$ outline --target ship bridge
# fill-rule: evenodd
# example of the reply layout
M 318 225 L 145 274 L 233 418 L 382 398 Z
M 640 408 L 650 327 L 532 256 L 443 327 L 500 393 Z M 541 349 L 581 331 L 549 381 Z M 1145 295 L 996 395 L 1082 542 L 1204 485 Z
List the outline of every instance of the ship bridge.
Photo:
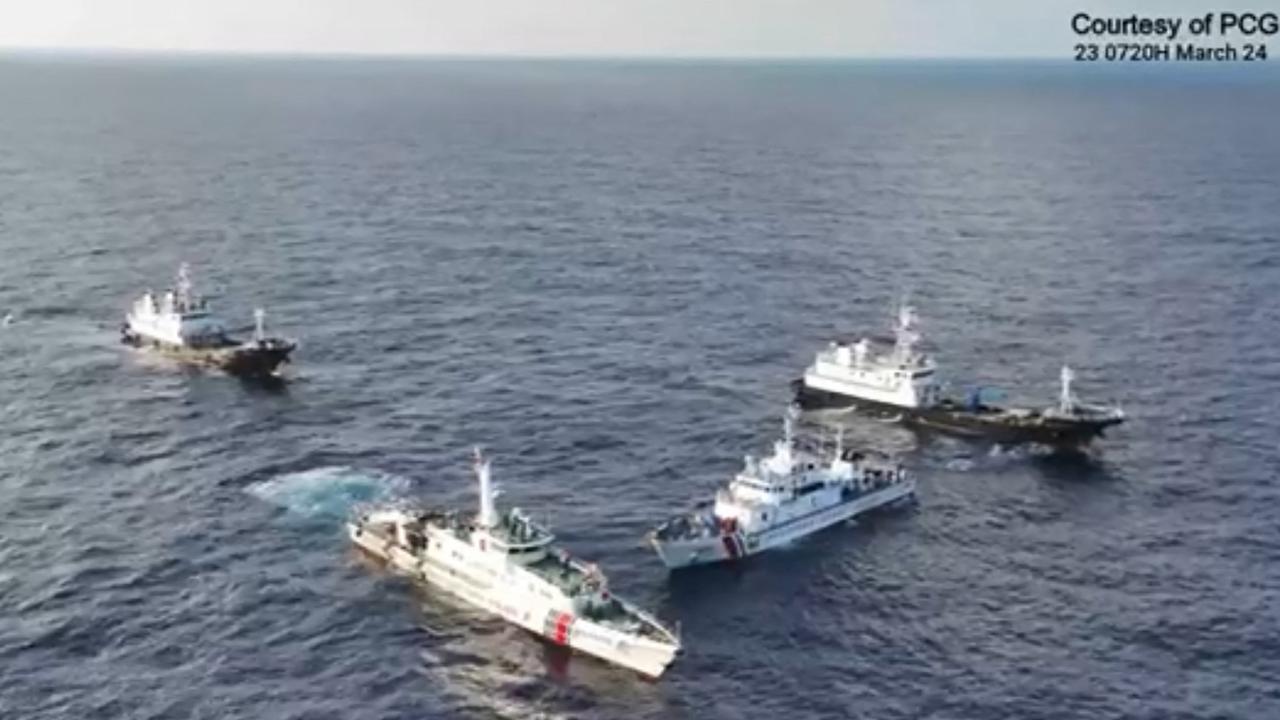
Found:
M 486 543 L 492 551 L 507 554 L 512 560 L 524 563 L 534 562 L 545 556 L 546 550 L 555 540 L 555 536 L 544 527 L 536 523 L 517 507 L 499 517 L 498 522 L 486 529 Z

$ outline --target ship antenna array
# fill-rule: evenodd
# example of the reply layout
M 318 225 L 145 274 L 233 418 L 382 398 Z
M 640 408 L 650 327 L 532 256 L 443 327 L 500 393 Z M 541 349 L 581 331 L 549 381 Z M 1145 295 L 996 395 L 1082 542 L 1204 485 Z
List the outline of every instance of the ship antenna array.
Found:
M 181 263 L 178 271 L 176 292 L 178 299 L 182 305 L 187 306 L 191 305 L 191 295 L 192 285 L 190 279 L 189 264 L 185 262 Z

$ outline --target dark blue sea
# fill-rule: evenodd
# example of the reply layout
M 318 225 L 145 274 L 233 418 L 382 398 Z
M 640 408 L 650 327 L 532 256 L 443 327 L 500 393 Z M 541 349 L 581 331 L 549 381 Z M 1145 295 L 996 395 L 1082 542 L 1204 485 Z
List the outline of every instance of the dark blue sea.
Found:
M 1065 63 L 832 63 L 453 61 L 22 55 L 0 57 L 0 314 L 14 313 L 0 338 L 0 718 L 49 718 L 877 718 L 1280 718 L 1280 345 L 1280 72 L 1266 67 L 1082 66 Z M 847 441 L 900 454 L 919 479 L 918 507 L 879 515 L 742 564 L 670 576 L 640 539 L 651 524 L 703 497 L 776 436 L 792 380 L 833 335 L 888 326 L 890 305 L 905 295 L 916 305 L 939 360 L 956 387 L 1000 386 L 1012 402 L 1052 403 L 1060 364 L 1070 362 L 1086 399 L 1120 401 L 1130 419 L 1083 457 L 990 447 L 854 417 L 808 419 L 847 426 Z M 602 563 L 617 590 L 680 626 L 688 650 L 658 683 L 561 650 L 381 571 L 350 551 L 340 523 L 354 502 L 412 497 L 469 507 L 475 500 L 466 457 L 476 443 L 488 449 L 504 501 L 546 516 L 567 546 Z M 302 342 L 283 390 L 180 367 L 120 346 L 116 327 L 141 289 L 166 286 L 183 260 L 226 315 L 250 326 L 253 307 L 267 307 L 270 328 Z

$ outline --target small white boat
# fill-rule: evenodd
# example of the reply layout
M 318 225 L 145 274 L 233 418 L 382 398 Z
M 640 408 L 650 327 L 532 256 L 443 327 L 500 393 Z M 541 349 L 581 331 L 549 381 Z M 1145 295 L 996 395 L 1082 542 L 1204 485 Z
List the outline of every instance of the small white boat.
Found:
M 551 641 L 655 678 L 661 675 L 681 650 L 679 638 L 650 614 L 609 592 L 606 576 L 595 565 L 573 557 L 555 545 L 552 533 L 516 508 L 502 514 L 496 510 L 488 463 L 476 450 L 476 468 L 480 498 L 479 513 L 419 511 L 390 506 L 358 512 L 348 526 L 350 538 L 362 550 L 410 577 L 440 588 L 474 606 L 490 612 Z
M 236 340 L 229 336 L 222 320 L 214 314 L 207 300 L 195 294 L 190 281 L 188 265 L 183 264 L 179 270 L 176 286 L 157 299 L 149 290 L 135 302 L 121 328 L 122 342 L 136 347 L 153 349 L 180 361 L 216 367 L 234 375 L 255 377 L 273 375 L 281 364 L 289 361 L 289 355 L 296 347 L 296 341 L 266 336 L 264 327 L 265 313 L 261 309 L 255 310 L 255 333 L 252 339 L 245 341 Z
M 829 452 L 808 452 L 797 447 L 793 436 L 792 417 L 784 419 L 784 438 L 776 442 L 771 456 L 758 461 L 747 455 L 744 469 L 715 495 L 714 503 L 705 503 L 693 512 L 667 520 L 648 535 L 648 540 L 669 569 L 738 559 L 784 545 L 877 508 L 912 498 L 915 490 L 914 479 L 898 464 L 843 449 L 840 435 Z

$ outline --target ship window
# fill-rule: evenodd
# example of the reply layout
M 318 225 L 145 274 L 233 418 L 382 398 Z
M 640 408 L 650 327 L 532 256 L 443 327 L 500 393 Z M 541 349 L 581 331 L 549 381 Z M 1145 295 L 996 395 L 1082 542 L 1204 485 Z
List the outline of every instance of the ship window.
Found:
M 798 488 L 795 494 L 798 497 L 806 495 L 822 488 L 823 484 L 820 482 L 813 482 L 815 483 L 810 483 Z

